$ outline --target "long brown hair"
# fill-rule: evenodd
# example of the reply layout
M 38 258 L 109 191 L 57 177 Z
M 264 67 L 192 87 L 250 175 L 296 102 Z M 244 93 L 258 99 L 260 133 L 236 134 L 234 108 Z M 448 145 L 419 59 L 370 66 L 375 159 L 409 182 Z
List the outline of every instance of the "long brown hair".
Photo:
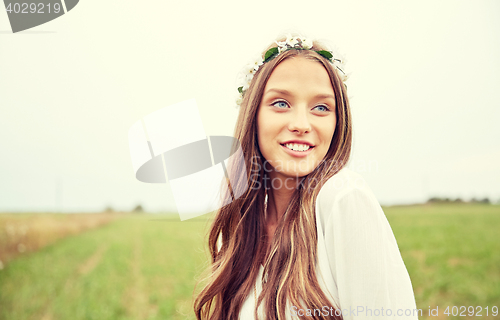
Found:
M 263 182 L 265 174 L 264 161 L 258 146 L 257 131 L 257 113 L 267 81 L 277 65 L 287 59 L 300 56 L 321 63 L 327 71 L 334 90 L 336 103 L 336 128 L 328 151 L 324 160 L 311 173 L 304 177 L 294 194 L 286 211 L 277 226 L 264 266 L 263 290 L 258 299 L 257 306 L 263 303 L 267 319 L 285 319 L 287 305 L 321 310 L 323 306 L 333 307 L 332 302 L 322 290 L 316 276 L 317 246 L 317 234 L 315 212 L 315 203 L 321 185 L 340 170 L 349 159 L 351 149 L 352 131 L 350 110 L 345 86 L 338 76 L 337 71 L 324 57 L 314 51 L 325 49 L 315 42 L 311 50 L 287 50 L 260 67 L 244 95 L 235 131 L 235 136 L 241 144 L 247 172 L 238 165 L 228 166 L 229 174 L 235 177 L 231 186 L 235 191 L 248 185 L 242 196 L 217 211 L 209 233 L 208 244 L 212 263 L 206 285 L 196 298 L 194 308 L 197 319 L 238 319 L 241 308 L 248 295 L 252 293 L 254 284 L 258 275 L 261 261 L 266 257 L 267 247 L 263 240 L 266 236 L 265 205 L 266 189 Z M 314 314 L 313 319 L 342 319 L 330 313 L 326 316 Z M 259 318 L 255 309 L 255 318 Z

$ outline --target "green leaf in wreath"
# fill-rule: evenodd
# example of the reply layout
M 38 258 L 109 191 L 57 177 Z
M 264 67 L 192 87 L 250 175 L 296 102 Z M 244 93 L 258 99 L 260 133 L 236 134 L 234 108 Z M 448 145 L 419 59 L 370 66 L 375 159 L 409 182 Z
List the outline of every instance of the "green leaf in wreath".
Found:
M 273 56 L 279 53 L 279 51 L 277 47 L 272 47 L 274 48 L 270 48 L 265 54 L 264 58 L 264 62 L 266 62 L 270 60 Z
M 241 95 L 243 92 L 243 86 L 239 86 L 241 87 L 238 87 L 238 91 Z
M 329 60 L 332 58 L 333 58 L 333 56 L 331 52 L 325 50 L 321 50 L 319 51 L 315 51 L 319 54 Z

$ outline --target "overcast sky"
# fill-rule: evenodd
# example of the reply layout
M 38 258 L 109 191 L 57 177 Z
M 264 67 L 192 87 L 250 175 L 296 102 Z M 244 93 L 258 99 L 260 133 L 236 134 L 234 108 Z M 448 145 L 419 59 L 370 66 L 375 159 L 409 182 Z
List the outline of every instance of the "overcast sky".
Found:
M 232 135 L 237 112 L 234 106 L 237 72 L 281 33 L 292 30 L 335 44 L 347 57 L 347 68 L 351 75 L 348 84 L 354 123 L 353 157 L 350 167 L 363 175 L 382 204 L 419 202 L 430 196 L 500 199 L 500 1 L 251 1 L 112 1 L 82 0 L 74 9 L 57 19 L 26 31 L 12 34 L 6 11 L 0 10 L 0 211 L 96 211 L 107 206 L 127 210 L 140 203 L 148 210 L 171 210 L 175 208 L 170 188 L 166 185 L 141 183 L 135 179 L 128 148 L 128 130 L 133 123 L 156 110 L 183 100 L 196 98 L 207 135 Z

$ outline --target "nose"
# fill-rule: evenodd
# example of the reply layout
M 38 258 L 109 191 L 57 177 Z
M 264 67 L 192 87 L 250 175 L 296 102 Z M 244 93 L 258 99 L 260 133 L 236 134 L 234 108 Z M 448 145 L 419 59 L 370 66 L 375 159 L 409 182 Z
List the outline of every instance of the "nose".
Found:
M 294 133 L 302 134 L 307 133 L 311 131 L 311 125 L 309 121 L 307 113 L 304 108 L 299 108 L 301 109 L 296 109 L 291 115 L 290 121 L 288 127 L 291 132 L 296 132 Z

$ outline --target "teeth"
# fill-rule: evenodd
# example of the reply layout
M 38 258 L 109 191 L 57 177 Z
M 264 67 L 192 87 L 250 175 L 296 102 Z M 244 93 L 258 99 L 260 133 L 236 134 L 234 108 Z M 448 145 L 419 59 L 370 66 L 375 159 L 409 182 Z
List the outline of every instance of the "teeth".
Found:
M 301 144 L 296 144 L 289 143 L 285 144 L 285 146 L 290 149 L 296 151 L 306 151 L 311 148 L 309 145 Z

